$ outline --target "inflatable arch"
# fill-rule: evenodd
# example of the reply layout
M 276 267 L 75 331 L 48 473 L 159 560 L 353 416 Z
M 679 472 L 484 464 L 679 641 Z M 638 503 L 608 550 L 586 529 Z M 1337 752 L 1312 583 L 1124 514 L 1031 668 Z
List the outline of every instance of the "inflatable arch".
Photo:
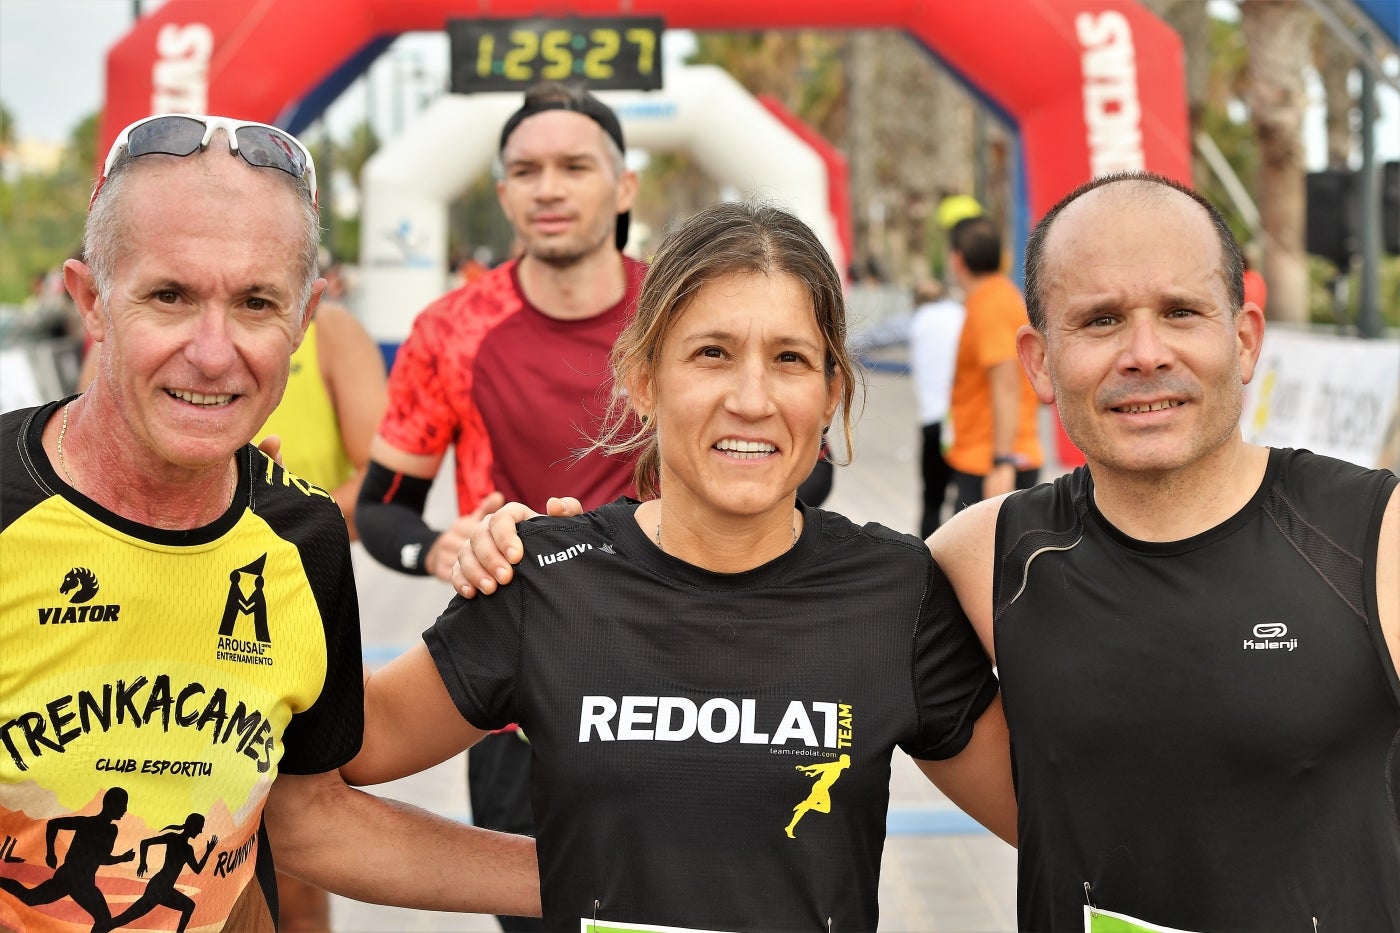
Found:
M 1020 134 L 1021 160 L 1014 240 L 1063 194 L 1094 175 L 1142 167 L 1190 182 L 1191 160 L 1181 45 L 1176 33 L 1134 0 L 1000 0 L 996 3 L 911 3 L 906 0 L 865 0 L 859 3 L 812 3 L 808 0 L 573 0 L 568 13 L 579 16 L 660 15 L 668 27 L 707 30 L 767 28 L 903 28 L 954 71 Z M 253 3 L 171 0 L 143 19 L 109 52 L 100 151 L 104 151 L 121 127 L 147 113 L 173 110 L 228 113 L 300 129 L 312 120 L 402 31 L 443 29 L 451 17 L 514 18 L 541 14 L 540 0 L 263 0 Z
M 398 345 L 407 334 L 413 315 L 446 290 L 447 203 L 489 168 L 496 153 L 498 129 L 520 105 L 520 92 L 440 96 L 397 138 L 389 141 L 366 163 L 362 185 L 361 306 L 367 328 L 383 344 Z M 598 92 L 620 117 L 628 146 L 653 151 L 687 149 L 710 178 L 745 192 L 776 198 L 807 221 L 842 269 L 850 249 L 838 234 L 838 220 L 830 203 L 827 165 L 811 147 L 724 71 L 711 65 L 672 69 L 663 90 L 655 92 Z M 734 140 L 735 128 L 742 128 L 742 140 Z
M 708 30 L 759 28 L 903 28 L 967 81 L 1020 132 L 1027 216 L 1036 218 L 1072 187 L 1103 171 L 1144 167 L 1189 182 L 1191 154 L 1180 42 L 1174 32 L 1134 0 L 999 0 L 994 4 L 865 0 L 859 3 L 813 3 L 808 0 L 574 0 L 568 11 L 575 16 L 661 15 L 669 27 Z M 520 17 L 540 14 L 540 0 L 262 0 L 255 4 L 171 0 L 144 18 L 109 52 L 100 149 L 104 150 L 124 124 L 160 109 L 231 113 L 297 128 L 313 117 L 298 102 L 332 100 L 396 34 L 414 30 L 440 30 L 454 17 Z

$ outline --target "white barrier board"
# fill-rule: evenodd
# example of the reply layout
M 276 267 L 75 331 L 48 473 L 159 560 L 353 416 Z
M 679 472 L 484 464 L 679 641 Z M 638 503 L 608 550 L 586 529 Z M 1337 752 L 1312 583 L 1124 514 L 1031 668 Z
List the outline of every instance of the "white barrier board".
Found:
M 1368 340 L 1302 332 L 1273 327 L 1267 330 L 1252 383 L 1246 386 L 1241 425 L 1245 440 L 1263 446 L 1302 448 L 1369 467 L 1400 468 L 1400 341 L 1393 339 Z

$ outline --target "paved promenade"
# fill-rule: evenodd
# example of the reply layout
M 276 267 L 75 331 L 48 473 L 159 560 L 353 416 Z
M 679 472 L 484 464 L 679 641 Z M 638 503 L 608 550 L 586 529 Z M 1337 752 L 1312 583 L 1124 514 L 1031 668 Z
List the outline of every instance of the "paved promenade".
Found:
M 936 933 L 993 933 L 1015 929 L 1015 850 L 970 821 L 939 794 L 903 754 L 896 752 L 891 790 L 891 810 L 880 892 L 882 930 Z M 860 522 L 877 521 L 902 531 L 918 532 L 918 431 L 915 401 L 908 376 L 870 370 L 867 403 L 857 428 L 858 457 L 851 466 L 838 468 L 832 494 L 825 506 Z M 359 583 L 367 661 L 376 668 L 417 640 L 451 596 L 448 586 L 433 580 L 405 577 L 378 566 L 356 546 L 356 572 Z M 336 933 L 397 933 L 409 931 L 488 931 L 498 929 L 493 918 L 383 908 L 335 898 L 333 918 Z M 423 774 L 372 790 L 451 816 L 468 819 L 463 760 L 459 757 Z M 429 517 L 437 528 L 446 524 L 453 512 L 450 472 L 435 482 L 429 501 Z

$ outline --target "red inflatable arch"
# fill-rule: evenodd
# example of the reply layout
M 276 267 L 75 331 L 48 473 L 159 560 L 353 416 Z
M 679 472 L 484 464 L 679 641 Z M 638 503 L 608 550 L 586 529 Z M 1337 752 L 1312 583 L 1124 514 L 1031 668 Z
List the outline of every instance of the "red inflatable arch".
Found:
M 1146 168 L 1190 182 L 1190 150 L 1181 49 L 1176 33 L 1133 0 L 999 0 L 995 3 L 914 3 L 907 0 L 864 0 L 858 3 L 813 3 L 809 0 L 571 0 L 566 12 L 578 16 L 660 15 L 668 27 L 707 30 L 771 28 L 901 28 L 912 34 L 1016 124 L 1022 140 L 1028 219 L 1032 221 L 1070 189 L 1097 174 L 1128 168 Z M 526 0 L 265 0 L 254 3 L 212 3 L 205 0 L 171 0 L 143 19 L 109 53 L 101 153 L 123 125 L 152 112 L 172 110 L 224 113 L 272 123 L 368 46 L 404 31 L 441 30 L 450 17 L 511 18 L 556 11 L 558 5 Z
M 1113 171 L 1144 168 L 1190 183 L 1191 155 L 1181 44 L 1176 34 L 1135 0 L 997 0 L 993 3 L 874 0 L 819 4 L 806 0 L 573 0 L 566 4 L 528 0 L 263 0 L 245 3 L 171 0 L 143 19 L 110 51 L 99 153 L 104 152 L 122 126 L 154 111 L 213 112 L 276 123 L 310 96 L 324 96 L 327 84 L 380 51 L 401 32 L 442 30 L 450 18 L 509 18 L 561 13 L 580 16 L 660 15 L 668 27 L 702 30 L 777 28 L 901 28 L 912 34 L 1018 128 L 1022 146 L 1021 173 L 1012 183 L 1025 186 L 1012 219 L 1013 242 L 1022 243 L 1029 225 L 1072 188 L 1094 176 Z M 1069 465 L 1083 461 L 1060 431 L 1060 458 Z M 837 204 L 836 216 L 850 216 Z

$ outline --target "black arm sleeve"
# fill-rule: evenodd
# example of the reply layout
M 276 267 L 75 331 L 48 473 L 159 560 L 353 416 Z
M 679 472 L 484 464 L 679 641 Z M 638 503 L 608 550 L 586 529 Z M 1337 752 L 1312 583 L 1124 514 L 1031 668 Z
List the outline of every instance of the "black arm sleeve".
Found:
M 425 524 L 422 515 L 432 480 L 392 471 L 371 459 L 357 499 L 355 514 L 356 528 L 367 552 L 385 566 L 411 575 L 427 575 L 425 564 L 429 550 L 440 534 Z

